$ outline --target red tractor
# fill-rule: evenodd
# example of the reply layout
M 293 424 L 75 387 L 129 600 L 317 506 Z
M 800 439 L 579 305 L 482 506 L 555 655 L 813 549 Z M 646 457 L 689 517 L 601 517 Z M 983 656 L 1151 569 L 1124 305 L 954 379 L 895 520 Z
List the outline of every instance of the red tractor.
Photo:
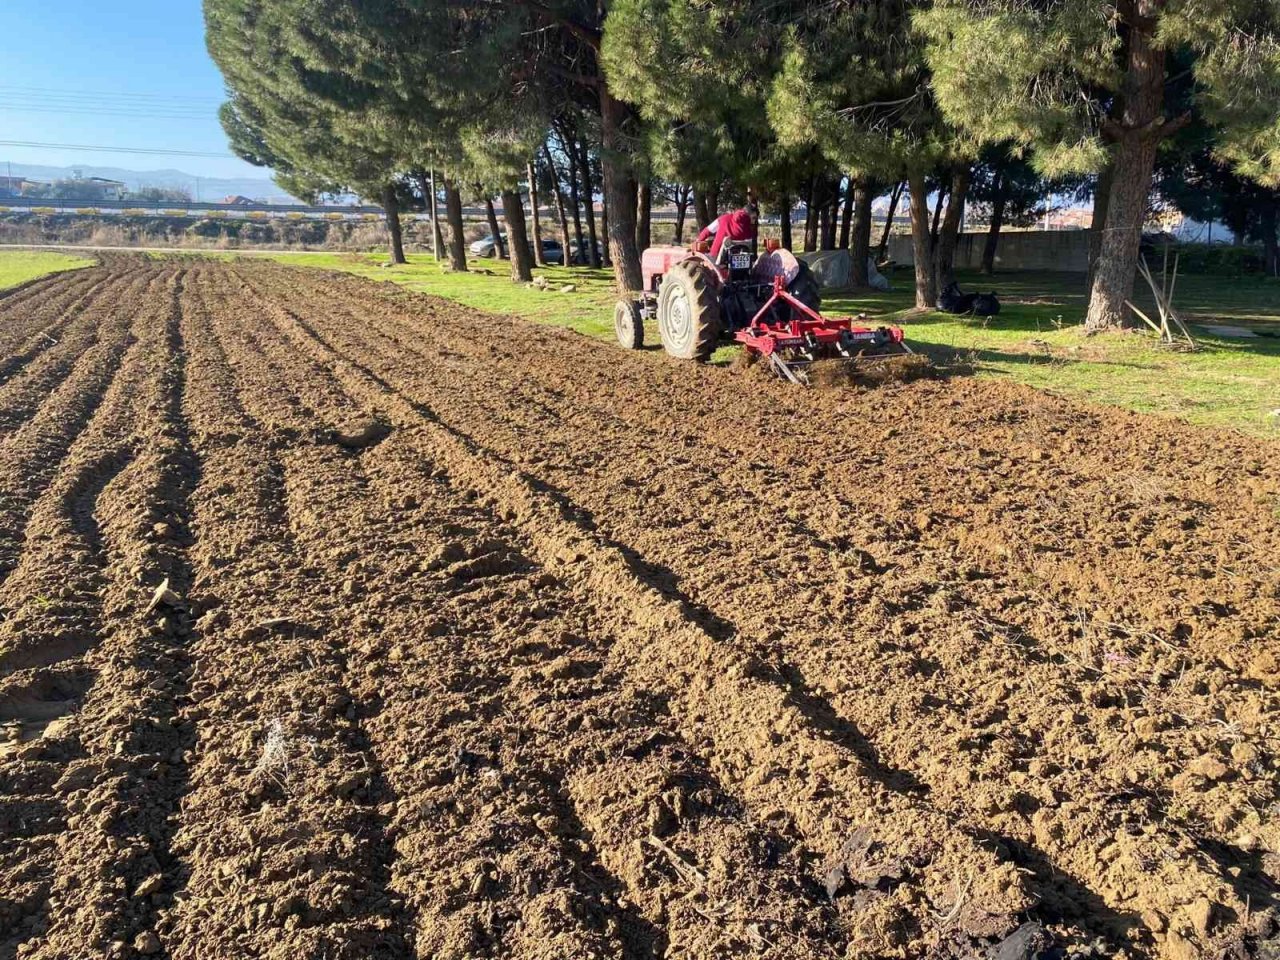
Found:
M 667 353 L 677 358 L 707 361 L 722 339 L 739 342 L 749 351 L 764 357 L 777 374 L 792 382 L 807 383 L 807 365 L 822 358 L 870 359 L 910 351 L 899 328 L 860 326 L 861 318 L 824 318 L 819 312 L 821 300 L 819 285 L 806 264 L 772 241 L 765 241 L 765 253 L 756 257 L 749 241 L 727 241 L 713 260 L 705 244 L 651 247 L 642 253 L 641 265 L 645 286 L 637 300 L 620 300 L 615 307 L 615 331 L 620 344 L 631 350 L 643 346 L 643 320 L 656 319 L 662 344 Z

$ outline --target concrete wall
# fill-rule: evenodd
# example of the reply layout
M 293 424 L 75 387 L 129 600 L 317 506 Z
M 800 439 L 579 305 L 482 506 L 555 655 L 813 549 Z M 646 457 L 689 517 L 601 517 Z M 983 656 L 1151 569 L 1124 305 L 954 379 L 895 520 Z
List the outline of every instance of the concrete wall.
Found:
M 996 251 L 996 269 L 1014 270 L 1023 269 L 1087 272 L 1088 260 L 1089 232 L 1084 230 L 1066 231 L 1002 231 Z M 960 234 L 956 254 L 956 267 L 960 269 L 980 268 L 986 237 L 985 232 Z M 910 234 L 895 234 L 890 237 L 889 257 L 900 264 L 913 264 Z

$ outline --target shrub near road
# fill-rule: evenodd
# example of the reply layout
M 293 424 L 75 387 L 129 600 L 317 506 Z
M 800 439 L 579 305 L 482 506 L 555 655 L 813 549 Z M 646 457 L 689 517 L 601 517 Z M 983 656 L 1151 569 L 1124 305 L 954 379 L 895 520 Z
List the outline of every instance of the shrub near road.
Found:
M 3 712 L 0 950 L 42 960 L 77 955 L 411 957 L 692 956 L 1016 956 L 1040 943 L 1112 957 L 1235 955 L 1276 936 L 1277 778 L 1280 451 L 1275 444 L 1060 400 L 1014 384 L 966 379 L 885 387 L 875 394 L 806 392 L 661 358 L 359 280 L 259 263 L 136 259 L 50 278 L 0 303 L 0 417 L 9 427 L 0 443 L 0 708 Z

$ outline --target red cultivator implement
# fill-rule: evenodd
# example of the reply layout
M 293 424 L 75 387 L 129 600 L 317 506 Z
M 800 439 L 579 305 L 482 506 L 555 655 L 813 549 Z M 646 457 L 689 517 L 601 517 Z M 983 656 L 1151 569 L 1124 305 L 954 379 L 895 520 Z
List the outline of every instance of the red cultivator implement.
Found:
M 858 325 L 857 318 L 825 318 L 787 290 L 785 275 L 773 277 L 772 294 L 755 315 L 748 326 L 735 332 L 734 339 L 749 351 L 765 358 L 780 377 L 797 384 L 808 384 L 808 366 L 821 359 L 836 358 L 851 361 L 870 361 L 895 355 L 912 353 L 900 328 L 883 326 L 874 328 Z M 788 305 L 785 319 L 778 319 L 777 305 L 780 301 Z

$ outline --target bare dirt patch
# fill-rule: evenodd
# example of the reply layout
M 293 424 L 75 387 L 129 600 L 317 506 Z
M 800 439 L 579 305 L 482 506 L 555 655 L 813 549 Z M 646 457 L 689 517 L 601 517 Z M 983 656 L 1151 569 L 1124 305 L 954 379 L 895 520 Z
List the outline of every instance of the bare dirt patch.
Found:
M 956 379 L 805 392 L 763 379 L 673 362 L 369 283 L 271 265 L 124 260 L 36 285 L 0 303 L 0 730 L 0 957 L 821 957 L 1242 956 L 1274 947 L 1280 862 L 1276 767 L 1280 693 L 1280 450 L 1253 439 L 1077 405 L 1011 385 Z

